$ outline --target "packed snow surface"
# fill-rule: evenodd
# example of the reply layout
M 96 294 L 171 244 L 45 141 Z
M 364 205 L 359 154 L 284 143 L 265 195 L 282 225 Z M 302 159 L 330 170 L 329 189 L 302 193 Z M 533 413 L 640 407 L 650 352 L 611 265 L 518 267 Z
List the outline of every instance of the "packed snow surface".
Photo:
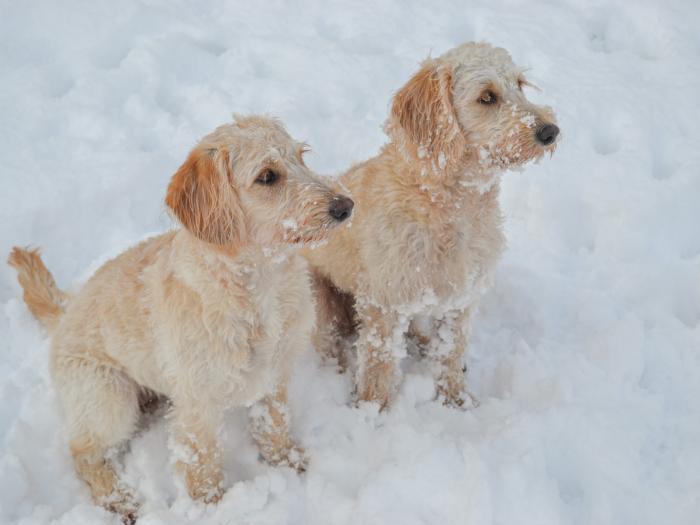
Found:
M 693 1 L 414 1 L 329 2 L 136 1 L 0 1 L 0 252 L 16 244 L 40 246 L 60 285 L 75 290 L 102 262 L 145 236 L 172 226 L 163 204 L 166 184 L 197 139 L 236 113 L 265 112 L 282 118 L 295 138 L 311 143 L 310 167 L 331 175 L 373 155 L 386 140 L 381 129 L 392 93 L 410 77 L 421 60 L 468 40 L 485 40 L 508 49 L 541 91 L 529 90 L 530 99 L 554 107 L 563 135 L 553 158 L 502 177 L 502 199 L 508 247 L 476 319 L 468 358 L 470 388 L 482 405 L 464 413 L 434 403 L 433 384 L 424 362 L 404 359 L 405 377 L 392 410 L 380 414 L 374 406 L 351 406 L 350 381 L 307 349 L 298 365 L 291 389 L 291 425 L 312 460 L 305 475 L 263 465 L 245 428 L 244 411 L 229 414 L 223 439 L 228 492 L 216 508 L 192 503 L 174 471 L 165 418 L 153 418 L 132 441 L 120 464 L 142 501 L 141 525 L 220 524 L 395 524 L 400 525 L 695 524 L 700 517 L 700 3 Z M 47 367 L 48 339 L 24 306 L 13 271 L 0 266 L 0 524 L 115 525 L 119 520 L 91 503 L 87 488 L 75 476 Z

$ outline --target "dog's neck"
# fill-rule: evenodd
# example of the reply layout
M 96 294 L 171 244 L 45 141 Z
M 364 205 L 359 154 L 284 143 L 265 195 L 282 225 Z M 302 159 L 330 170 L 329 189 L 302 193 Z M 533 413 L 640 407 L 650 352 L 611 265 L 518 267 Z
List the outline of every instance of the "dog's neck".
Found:
M 471 144 L 460 126 L 448 132 L 434 130 L 434 136 L 430 135 L 424 143 L 418 144 L 395 119 L 389 118 L 384 128 L 390 140 L 385 149 L 391 150 L 409 166 L 412 173 L 416 173 L 422 178 L 434 178 L 443 180 L 448 186 L 459 183 L 476 188 L 483 188 L 498 180 L 498 176 L 505 168 L 497 155 L 493 155 L 489 148 Z M 440 141 L 437 137 L 443 137 Z
M 270 247 L 266 247 L 255 244 L 221 246 L 207 243 L 197 238 L 186 229 L 177 231 L 174 249 L 174 255 L 179 259 L 178 266 L 190 268 L 188 273 L 197 277 L 199 284 L 210 283 L 215 287 L 220 287 L 226 282 L 237 283 L 244 286 L 254 275 L 265 274 L 269 272 L 276 272 L 289 261 L 294 250 L 292 246 L 281 244 Z
M 394 162 L 399 163 L 398 169 L 413 184 L 430 195 L 436 204 L 448 207 L 460 208 L 467 202 L 474 204 L 480 201 L 482 196 L 488 196 L 486 200 L 491 200 L 491 195 L 499 191 L 501 174 L 503 170 L 483 161 L 479 151 L 473 148 L 463 150 L 460 155 L 450 158 L 432 154 L 412 144 L 402 141 L 392 141 L 385 146 L 383 153 L 391 155 Z

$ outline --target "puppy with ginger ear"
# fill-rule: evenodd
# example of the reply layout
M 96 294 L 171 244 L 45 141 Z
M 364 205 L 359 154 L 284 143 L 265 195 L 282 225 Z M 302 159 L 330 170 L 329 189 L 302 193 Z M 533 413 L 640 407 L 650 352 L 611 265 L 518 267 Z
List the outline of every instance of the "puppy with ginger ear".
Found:
M 318 301 L 319 331 L 314 338 L 322 351 L 343 361 L 343 341 L 356 324 L 359 328 L 357 386 L 359 400 L 378 402 L 382 409 L 388 405 L 398 382 L 398 360 L 406 354 L 406 334 L 430 360 L 434 372 L 438 398 L 449 406 L 463 407 L 468 398 L 464 380 L 463 357 L 468 340 L 470 321 L 479 299 L 487 288 L 504 244 L 498 200 L 500 174 L 554 151 L 558 131 L 551 109 L 528 102 L 523 89 L 528 84 L 521 69 L 514 64 L 506 51 L 486 44 L 466 43 L 435 59 L 426 60 L 418 72 L 395 94 L 386 128 L 390 139 L 377 156 L 352 168 L 340 177 L 339 187 L 347 189 L 357 204 L 351 228 L 344 228 L 324 246 L 303 251 L 314 267 Z M 354 296 L 356 312 L 347 313 L 348 296 Z
M 190 496 L 205 503 L 214 503 L 223 495 L 223 480 L 218 434 L 225 408 L 251 406 L 250 429 L 264 459 L 273 464 L 305 470 L 306 456 L 290 437 L 285 384 L 295 355 L 308 344 L 315 319 L 307 262 L 295 252 L 294 246 L 325 240 L 331 230 L 350 215 L 354 202 L 332 191 L 303 164 L 305 145 L 293 140 L 278 121 L 251 115 L 218 128 L 197 145 L 170 182 L 165 202 L 184 227 L 145 241 L 103 265 L 74 298 L 60 291 L 36 251 L 14 248 L 8 262 L 17 269 L 26 304 L 51 334 L 51 376 L 64 414 L 77 473 L 88 485 L 96 503 L 122 515 L 124 522 L 134 521 L 138 505 L 131 489 L 120 482 L 109 453 L 130 438 L 140 417 L 139 402 L 165 395 L 172 404 L 172 428 L 180 467 Z

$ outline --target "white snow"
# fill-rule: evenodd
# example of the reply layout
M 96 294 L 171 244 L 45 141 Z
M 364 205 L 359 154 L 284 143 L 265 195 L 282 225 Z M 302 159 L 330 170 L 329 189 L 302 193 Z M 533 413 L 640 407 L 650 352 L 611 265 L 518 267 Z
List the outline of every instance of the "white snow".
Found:
M 294 137 L 312 144 L 307 163 L 320 173 L 336 173 L 374 154 L 385 140 L 382 130 L 391 94 L 415 72 L 421 59 L 467 40 L 487 40 L 508 49 L 542 92 L 526 88 L 529 98 L 555 108 L 563 137 L 553 158 L 502 177 L 502 198 L 508 247 L 476 319 L 468 359 L 470 388 L 482 405 L 464 413 L 436 404 L 428 366 L 409 357 L 395 406 L 379 415 L 375 406 L 350 406 L 350 381 L 307 349 L 292 382 L 290 415 L 295 435 L 311 457 L 306 475 L 263 465 L 246 430 L 246 413 L 232 412 L 223 431 L 228 492 L 216 508 L 194 505 L 173 468 L 165 420 L 156 418 L 132 441 L 122 460 L 124 478 L 143 500 L 142 525 L 222 524 L 518 524 L 697 524 L 700 510 L 700 110 L 700 2 L 565 0 L 561 2 L 492 0 L 430 2 L 383 0 L 363 3 L 241 3 L 228 1 L 0 2 L 0 251 L 7 253 L 13 244 L 42 246 L 47 264 L 63 287 L 76 288 L 102 261 L 143 237 L 171 225 L 162 203 L 167 182 L 197 139 L 237 112 L 267 112 L 283 119 Z M 92 505 L 86 488 L 74 474 L 47 369 L 48 341 L 24 306 L 13 271 L 0 266 L 0 524 L 117 524 L 117 518 Z
M 286 230 L 295 231 L 298 229 L 298 225 L 296 221 L 295 220 L 291 218 L 287 218 L 282 221 L 282 225 Z

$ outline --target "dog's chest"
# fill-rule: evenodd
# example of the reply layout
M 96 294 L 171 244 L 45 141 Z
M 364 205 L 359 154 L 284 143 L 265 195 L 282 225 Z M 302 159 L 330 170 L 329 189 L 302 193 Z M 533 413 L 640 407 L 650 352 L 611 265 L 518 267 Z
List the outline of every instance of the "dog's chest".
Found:
M 488 280 L 502 249 L 502 242 L 500 229 L 496 223 L 476 224 L 469 221 L 460 221 L 455 224 L 449 225 L 433 234 L 428 245 L 428 254 L 423 263 L 428 269 L 424 287 L 430 288 L 441 300 L 465 297 L 473 292 L 478 293 L 484 282 Z
M 445 272 L 434 272 L 434 289 L 438 295 L 455 302 L 459 308 L 472 303 L 482 295 L 489 285 L 498 259 L 502 252 L 504 241 L 499 222 L 495 219 L 476 224 L 470 221 L 463 221 L 452 233 L 451 249 L 440 255 L 442 259 L 438 264 L 438 268 L 445 268 Z
M 174 389 L 185 383 L 220 406 L 234 406 L 249 405 L 273 391 L 281 375 L 289 369 L 294 355 L 285 344 L 291 318 L 301 309 L 308 306 L 310 292 L 305 263 L 291 257 L 289 259 L 271 260 L 267 258 L 257 258 L 247 261 L 202 280 L 191 300 L 191 316 L 167 337 L 179 349 L 169 378 Z
M 375 260 L 375 271 L 368 272 L 374 281 L 369 285 L 375 290 L 386 290 L 387 295 L 378 299 L 416 309 L 422 309 L 421 304 L 433 301 L 461 308 L 467 306 L 479 297 L 487 287 L 495 265 L 503 249 L 504 241 L 501 229 L 500 211 L 496 199 L 491 196 L 465 201 L 462 206 L 416 219 L 415 212 L 406 213 L 403 221 L 394 222 L 393 227 L 376 241 L 381 244 L 376 252 L 383 255 Z
M 296 272 L 273 268 L 259 273 L 254 281 L 250 283 L 248 289 L 253 299 L 253 309 L 255 318 L 253 331 L 250 335 L 250 339 L 253 356 L 265 360 L 274 360 L 280 348 L 280 343 L 285 335 L 285 325 L 296 309 L 302 307 L 297 289 L 298 284 L 295 280 L 303 281 L 303 276 Z
M 230 372 L 230 380 L 226 382 L 232 391 L 231 400 L 237 404 L 250 404 L 273 390 L 281 371 L 285 369 L 291 357 L 284 350 L 285 324 L 292 314 L 294 307 L 301 308 L 295 296 L 293 282 L 289 283 L 296 275 L 285 268 L 258 267 L 251 270 L 241 284 L 248 295 L 245 306 L 240 311 L 231 311 L 226 330 L 232 337 L 224 337 L 221 341 L 222 355 L 231 357 L 229 364 L 222 363 Z

